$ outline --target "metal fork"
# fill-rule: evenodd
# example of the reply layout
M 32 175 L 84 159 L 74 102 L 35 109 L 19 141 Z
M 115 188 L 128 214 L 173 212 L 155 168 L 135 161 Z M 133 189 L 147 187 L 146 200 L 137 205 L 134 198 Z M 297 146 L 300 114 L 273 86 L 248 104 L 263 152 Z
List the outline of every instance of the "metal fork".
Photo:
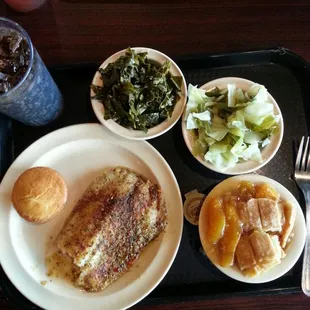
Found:
M 302 289 L 305 294 L 310 297 L 310 148 L 309 136 L 308 138 L 302 137 L 298 151 L 295 167 L 295 171 L 294 176 L 297 184 L 303 193 L 305 198 L 306 206 L 306 218 L 307 234 L 305 247 L 304 252 L 303 264 L 302 275 Z

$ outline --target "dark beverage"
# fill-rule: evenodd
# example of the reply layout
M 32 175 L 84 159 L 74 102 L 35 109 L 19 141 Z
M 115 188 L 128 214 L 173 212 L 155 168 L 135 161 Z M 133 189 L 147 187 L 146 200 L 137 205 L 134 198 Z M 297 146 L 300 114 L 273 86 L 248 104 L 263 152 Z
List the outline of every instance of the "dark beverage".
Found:
M 16 23 L 6 18 L 0 18 L 0 112 L 29 125 L 38 126 L 47 124 L 56 118 L 62 110 L 63 106 L 63 100 L 59 90 L 35 48 L 34 48 L 28 35 L 22 27 Z
M 30 51 L 29 46 L 26 40 L 22 36 L 17 33 L 13 31 L 7 31 L 6 29 L 2 29 L 4 33 L 0 33 L 0 95 L 8 91 L 14 87 L 22 78 L 26 72 L 28 68 L 29 64 L 29 57 Z

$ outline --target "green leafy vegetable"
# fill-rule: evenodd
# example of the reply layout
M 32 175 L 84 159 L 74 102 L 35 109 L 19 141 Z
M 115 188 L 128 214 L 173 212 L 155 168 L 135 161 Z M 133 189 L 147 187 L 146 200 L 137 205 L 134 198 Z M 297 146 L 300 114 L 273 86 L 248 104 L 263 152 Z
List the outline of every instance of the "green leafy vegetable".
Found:
M 206 111 L 208 107 L 216 104 L 217 103 L 213 101 L 214 97 L 208 97 L 205 92 L 205 91 L 196 87 L 191 84 L 189 84 L 188 89 L 188 96 L 187 107 L 185 113 L 185 120 L 187 120 L 188 115 L 192 112 L 196 112 L 198 113 Z
M 113 120 L 124 127 L 147 132 L 148 129 L 153 127 L 171 117 L 175 106 L 179 99 L 179 93 L 181 89 L 182 81 L 182 76 L 173 76 L 170 72 L 171 63 L 167 61 L 162 65 L 158 65 L 147 58 L 147 53 L 137 53 L 128 47 L 125 54 L 113 63 L 108 64 L 107 67 L 99 69 L 103 85 L 102 87 L 92 84 L 91 88 L 95 94 L 93 98 L 101 101 L 104 106 L 104 118 Z
M 272 103 L 268 102 L 268 94 L 266 88 L 262 85 L 256 84 L 252 86 L 246 91 L 236 87 L 234 84 L 228 84 L 227 88 L 221 89 L 217 87 L 207 91 L 207 92 L 194 86 L 189 83 L 188 90 L 188 100 L 185 117 L 187 123 L 186 128 L 191 131 L 194 136 L 193 153 L 195 156 L 199 155 L 214 165 L 219 171 L 224 171 L 228 168 L 234 167 L 236 163 L 249 160 L 262 161 L 261 149 L 270 143 L 270 139 L 271 135 L 279 133 L 279 125 L 280 115 L 274 115 L 274 108 Z

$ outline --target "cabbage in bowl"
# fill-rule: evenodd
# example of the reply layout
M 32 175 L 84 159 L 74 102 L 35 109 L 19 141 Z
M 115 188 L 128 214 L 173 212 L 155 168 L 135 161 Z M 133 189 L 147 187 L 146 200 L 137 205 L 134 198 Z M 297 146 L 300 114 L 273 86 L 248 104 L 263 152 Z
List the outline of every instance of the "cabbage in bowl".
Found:
M 272 102 L 269 102 L 267 89 L 263 85 L 255 84 L 246 89 L 237 88 L 235 84 L 228 84 L 223 88 L 216 87 L 206 91 L 189 84 L 188 91 L 188 100 L 185 113 L 186 129 L 192 132 L 195 138 L 192 151 L 194 156 L 200 156 L 215 166 L 216 169 L 222 172 L 229 168 L 234 167 L 237 163 L 252 160 L 262 162 L 261 150 L 270 143 L 271 136 L 279 133 L 279 123 L 281 116 L 274 113 L 274 106 Z

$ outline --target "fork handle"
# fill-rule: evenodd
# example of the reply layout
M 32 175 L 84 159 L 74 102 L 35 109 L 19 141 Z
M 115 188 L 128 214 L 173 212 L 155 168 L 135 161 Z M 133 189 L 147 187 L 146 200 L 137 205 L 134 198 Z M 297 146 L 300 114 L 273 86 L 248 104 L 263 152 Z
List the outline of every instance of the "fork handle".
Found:
M 306 205 L 306 226 L 307 230 L 306 241 L 305 245 L 303 261 L 302 278 L 302 289 L 304 293 L 305 294 L 310 297 L 310 191 L 304 190 L 306 191 L 303 191 L 305 199 Z

